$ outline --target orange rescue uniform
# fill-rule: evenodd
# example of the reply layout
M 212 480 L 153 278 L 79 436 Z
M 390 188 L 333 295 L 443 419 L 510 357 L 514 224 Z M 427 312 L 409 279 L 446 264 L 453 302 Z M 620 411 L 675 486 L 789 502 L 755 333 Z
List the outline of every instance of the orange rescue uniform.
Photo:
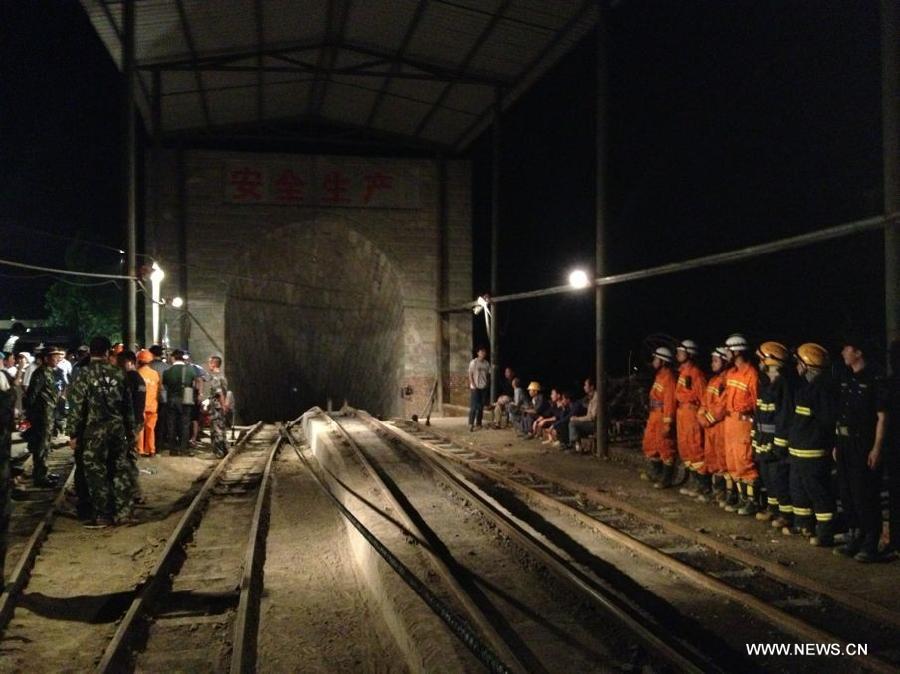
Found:
M 702 474 L 706 472 L 704 468 L 705 463 L 704 459 L 703 438 L 701 428 L 697 418 L 697 411 L 702 403 L 706 385 L 706 376 L 693 362 L 687 361 L 680 365 L 675 393 L 677 404 L 676 425 L 678 454 L 688 468 Z
M 727 470 L 733 480 L 750 483 L 758 479 L 758 472 L 753 460 L 751 441 L 752 417 L 758 392 L 758 370 L 746 362 L 729 370 L 727 375 L 724 398 L 725 410 L 727 415 L 724 422 L 724 428 Z
M 711 474 L 722 474 L 726 472 L 726 465 L 724 426 L 722 422 L 725 417 L 724 396 L 727 370 L 723 370 L 711 378 L 705 389 L 702 405 L 697 414 L 698 423 L 704 428 L 704 473 Z
M 674 463 L 675 453 L 675 445 L 673 427 L 676 408 L 676 401 L 675 397 L 676 381 L 674 374 L 670 368 L 663 366 L 657 372 L 649 395 L 650 411 L 643 439 L 643 449 L 645 456 L 651 459 L 661 459 L 666 465 Z
M 161 383 L 159 374 L 147 364 L 140 367 L 137 371 L 144 381 L 146 388 L 146 399 L 144 411 L 143 427 L 137 437 L 136 444 L 138 455 L 152 456 L 156 454 L 155 438 L 155 428 L 158 417 L 158 400 Z

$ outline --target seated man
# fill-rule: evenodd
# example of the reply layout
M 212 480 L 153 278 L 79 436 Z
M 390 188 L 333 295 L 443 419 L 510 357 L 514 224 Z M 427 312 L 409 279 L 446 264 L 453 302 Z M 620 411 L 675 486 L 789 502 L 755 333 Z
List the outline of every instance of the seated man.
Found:
M 548 407 L 549 403 L 543 396 L 539 382 L 533 380 L 529 385 L 527 390 L 530 401 L 521 411 L 519 432 L 524 436 L 531 437 L 532 426 L 534 422 Z
M 542 437 L 544 431 L 548 429 L 556 421 L 559 399 L 559 392 L 556 388 L 552 388 L 550 395 L 550 403 L 547 409 L 538 415 L 533 424 L 531 433 L 533 437 Z
M 508 415 L 509 423 L 515 429 L 519 428 L 521 423 L 522 410 L 530 404 L 530 399 L 525 389 L 521 385 L 520 377 L 514 377 L 512 381 L 513 395 L 511 400 L 506 407 L 506 411 Z M 495 413 L 495 423 L 497 422 L 496 411 Z
M 569 441 L 568 429 L 569 421 L 575 410 L 570 392 L 562 392 L 560 396 L 555 420 L 549 429 L 550 441 L 554 447 L 560 447 Z
M 589 401 L 586 414 L 582 415 L 574 415 L 569 418 L 569 439 L 564 449 L 571 449 L 573 445 L 576 452 L 581 453 L 582 449 L 580 441 L 581 437 L 586 437 L 594 433 L 599 403 L 595 385 L 592 379 L 589 378 L 584 381 L 584 390 Z
M 512 368 L 506 367 L 504 371 L 504 378 L 500 383 L 500 389 L 492 411 L 493 428 L 502 428 L 504 425 L 504 421 L 509 422 L 510 418 L 509 407 L 513 403 L 515 394 L 515 386 L 514 381 L 517 379 Z

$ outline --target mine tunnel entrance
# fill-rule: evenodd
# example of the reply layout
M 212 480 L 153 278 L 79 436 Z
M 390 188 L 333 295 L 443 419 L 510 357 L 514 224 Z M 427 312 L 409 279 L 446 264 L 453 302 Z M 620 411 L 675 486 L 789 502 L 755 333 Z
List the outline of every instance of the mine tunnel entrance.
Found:
M 248 242 L 249 249 L 239 262 L 227 294 L 225 314 L 227 373 L 236 396 L 238 417 L 243 421 L 292 419 L 315 404 L 324 408 L 329 397 L 339 407 L 345 399 L 352 405 L 379 415 L 396 414 L 403 364 L 403 305 L 400 279 L 390 260 L 369 241 L 344 223 L 315 221 L 282 227 L 261 240 Z

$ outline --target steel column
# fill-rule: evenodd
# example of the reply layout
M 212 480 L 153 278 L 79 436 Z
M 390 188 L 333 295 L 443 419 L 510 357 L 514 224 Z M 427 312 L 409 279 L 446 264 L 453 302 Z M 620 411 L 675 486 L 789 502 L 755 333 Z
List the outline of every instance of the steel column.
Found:
M 900 104 L 900 10 L 895 0 L 881 0 L 882 113 L 883 187 L 884 211 L 887 222 L 884 229 L 886 335 L 888 344 L 893 340 L 900 339 L 900 225 L 891 217 L 900 212 L 900 112 L 898 108 Z
M 127 265 L 127 275 L 131 277 L 126 283 L 127 323 L 124 340 L 130 350 L 136 347 L 137 333 L 136 277 L 137 273 L 136 256 L 136 141 L 134 94 L 136 80 L 135 59 L 135 7 L 134 0 L 124 0 L 123 5 L 123 25 L 121 58 L 123 77 L 122 115 L 123 119 L 124 153 L 125 212 Z
M 436 170 L 438 179 L 437 192 L 438 196 L 437 211 L 437 230 L 436 269 L 437 291 L 436 332 L 436 378 L 437 382 L 436 405 L 439 412 L 443 415 L 444 392 L 445 338 L 449 333 L 448 316 L 440 312 L 440 307 L 445 306 L 448 301 L 447 254 L 447 161 L 441 154 L 436 160 Z
M 490 291 L 492 297 L 499 295 L 498 280 L 500 209 L 501 120 L 502 104 L 502 91 L 498 86 L 495 91 L 494 113 L 492 131 L 491 188 L 491 254 Z M 499 345 L 498 304 L 491 302 L 490 332 L 489 336 L 490 344 L 491 378 L 490 389 L 490 397 L 492 403 L 496 401 L 498 393 L 500 352 Z
M 606 275 L 605 242 L 607 219 L 607 187 L 606 183 L 607 163 L 607 48 L 605 0 L 598 0 L 599 14 L 597 24 L 595 131 L 596 151 L 596 196 L 595 207 L 596 229 L 595 256 L 595 278 L 600 279 Z M 598 283 L 595 287 L 595 361 L 596 365 L 595 378 L 598 401 L 598 410 L 595 427 L 597 456 L 608 456 L 608 425 L 606 399 L 605 334 L 605 296 L 608 290 Z

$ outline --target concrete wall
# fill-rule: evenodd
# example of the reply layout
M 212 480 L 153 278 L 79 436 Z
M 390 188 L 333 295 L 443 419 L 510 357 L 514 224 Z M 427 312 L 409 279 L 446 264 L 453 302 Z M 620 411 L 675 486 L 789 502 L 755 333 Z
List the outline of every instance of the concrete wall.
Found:
M 231 203 L 225 199 L 225 174 L 230 161 L 290 162 L 291 155 L 252 155 L 231 152 L 170 150 L 162 152 L 158 205 L 148 200 L 147 248 L 166 272 L 162 293 L 164 297 L 182 296 L 197 322 L 170 308 L 164 311 L 172 347 L 185 346 L 200 363 L 211 353 L 222 352 L 244 420 L 295 416 L 314 403 L 323 406 L 330 395 L 338 406 L 346 396 L 351 404 L 378 414 L 409 414 L 422 412 L 438 371 L 437 335 L 443 334 L 445 352 L 443 363 L 444 401 L 465 404 L 464 371 L 470 355 L 471 317 L 457 314 L 441 322 L 436 312 L 440 299 L 440 275 L 445 283 L 444 302 L 457 303 L 472 299 L 470 165 L 463 161 L 447 162 L 447 202 L 443 276 L 440 272 L 438 164 L 432 160 L 332 157 L 314 159 L 356 172 L 370 164 L 418 178 L 418 208 L 360 208 Z

